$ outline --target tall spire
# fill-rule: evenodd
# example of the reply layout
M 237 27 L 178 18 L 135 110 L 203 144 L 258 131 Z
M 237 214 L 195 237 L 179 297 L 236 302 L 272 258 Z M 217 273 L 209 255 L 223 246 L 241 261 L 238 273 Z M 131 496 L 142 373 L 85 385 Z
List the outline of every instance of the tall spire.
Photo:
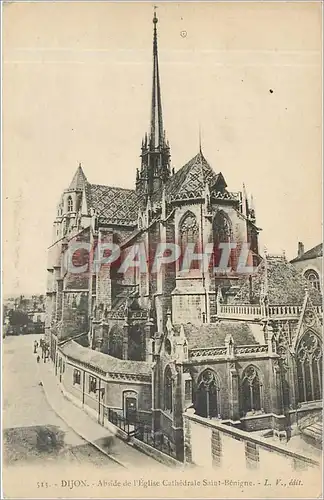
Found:
M 151 119 L 149 135 L 146 134 L 141 147 L 141 168 L 136 180 L 136 190 L 141 191 L 149 195 L 160 190 L 171 174 L 170 161 L 170 149 L 168 140 L 166 139 L 165 132 L 163 127 L 161 93 L 158 59 L 157 34 L 157 25 L 158 19 L 154 11 L 153 24 L 153 77 L 152 88 L 151 111 Z
M 153 33 L 153 73 L 152 94 L 151 117 L 150 143 L 151 147 L 156 148 L 159 146 L 163 146 L 164 135 L 162 113 L 162 108 L 161 93 L 159 73 L 158 57 L 157 34 L 157 27 L 158 19 L 154 10 L 153 24 L 154 28 Z

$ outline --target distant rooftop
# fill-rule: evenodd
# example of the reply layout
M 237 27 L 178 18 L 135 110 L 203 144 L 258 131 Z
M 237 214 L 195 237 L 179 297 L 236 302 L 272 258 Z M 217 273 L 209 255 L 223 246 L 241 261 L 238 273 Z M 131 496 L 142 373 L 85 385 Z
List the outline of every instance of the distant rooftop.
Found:
M 309 250 L 305 252 L 303 251 L 303 247 L 302 243 L 299 243 L 299 255 L 295 258 L 290 261 L 291 263 L 322 257 L 323 255 L 323 244 L 321 243 L 315 246 Z

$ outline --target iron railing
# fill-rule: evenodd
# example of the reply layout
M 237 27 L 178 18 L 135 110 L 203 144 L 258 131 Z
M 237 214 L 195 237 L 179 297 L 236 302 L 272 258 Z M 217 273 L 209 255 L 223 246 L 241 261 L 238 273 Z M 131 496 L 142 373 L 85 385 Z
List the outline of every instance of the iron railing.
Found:
M 152 432 L 152 427 L 136 419 L 129 420 L 127 419 L 116 411 L 108 407 L 106 415 L 109 421 L 117 427 L 127 433 L 128 439 L 134 437 L 148 445 L 171 457 L 176 459 L 176 447 L 174 442 L 167 435 L 160 431 L 156 432 Z

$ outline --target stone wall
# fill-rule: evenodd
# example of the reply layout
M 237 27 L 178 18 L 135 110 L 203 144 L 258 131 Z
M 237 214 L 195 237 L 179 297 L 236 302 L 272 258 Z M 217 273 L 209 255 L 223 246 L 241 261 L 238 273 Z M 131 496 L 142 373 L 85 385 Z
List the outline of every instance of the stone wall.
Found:
M 299 468 L 319 467 L 319 462 L 308 456 L 286 449 L 283 444 L 267 441 L 263 438 L 223 424 L 214 420 L 208 420 L 193 414 L 189 409 L 184 415 L 185 465 L 192 464 L 208 468 L 213 467 L 224 469 L 228 472 L 242 470 L 244 463 L 246 469 L 257 469 L 267 473 L 275 463 L 282 476 L 291 474 L 295 470 Z

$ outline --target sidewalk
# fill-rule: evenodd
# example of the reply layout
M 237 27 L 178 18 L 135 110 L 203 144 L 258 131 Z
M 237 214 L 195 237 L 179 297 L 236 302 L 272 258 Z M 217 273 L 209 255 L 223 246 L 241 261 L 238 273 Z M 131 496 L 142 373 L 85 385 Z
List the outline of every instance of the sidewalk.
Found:
M 156 468 L 167 470 L 167 467 L 141 452 L 135 449 L 130 445 L 115 436 L 113 432 L 103 427 L 92 419 L 87 413 L 75 405 L 64 396 L 61 390 L 53 372 L 53 367 L 50 362 L 45 364 L 41 362 L 38 366 L 40 379 L 42 382 L 44 391 L 49 404 L 58 416 L 81 437 L 105 454 L 110 459 L 116 462 L 121 466 L 127 468 L 141 468 L 145 467 Z

